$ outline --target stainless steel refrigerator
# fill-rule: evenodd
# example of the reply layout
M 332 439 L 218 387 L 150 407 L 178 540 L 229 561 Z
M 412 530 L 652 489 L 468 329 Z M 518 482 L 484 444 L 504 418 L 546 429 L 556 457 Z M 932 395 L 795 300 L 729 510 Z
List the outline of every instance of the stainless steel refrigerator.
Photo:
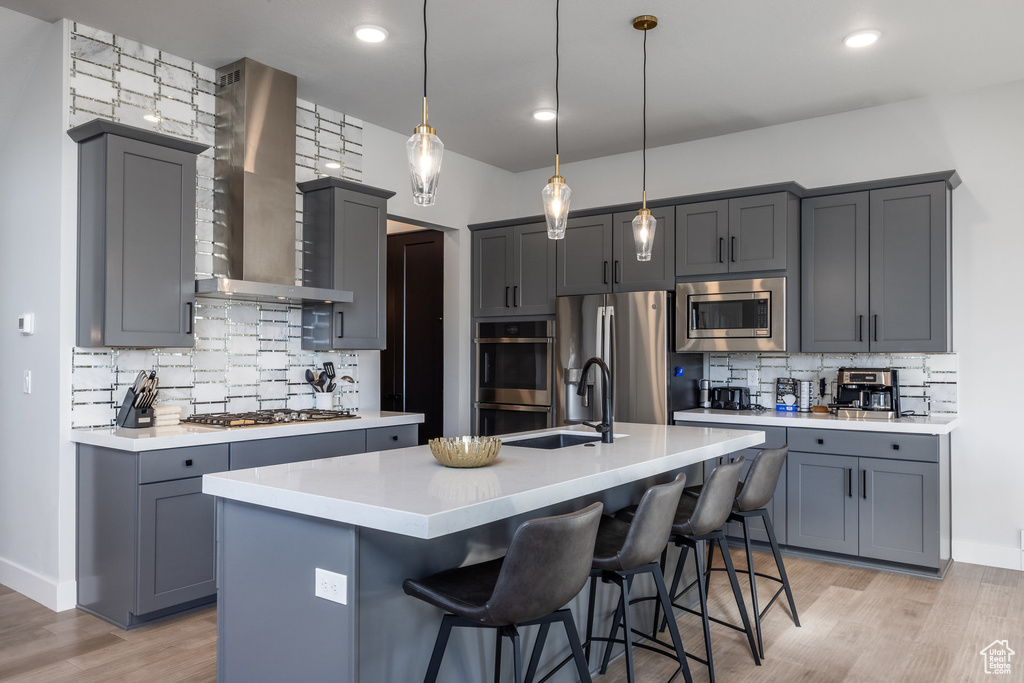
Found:
M 556 305 L 555 422 L 562 425 L 583 422 L 599 422 L 601 418 L 602 388 L 596 367 L 587 374 L 585 396 L 577 395 L 582 366 L 589 357 L 600 356 L 609 366 L 612 380 L 613 418 L 616 422 L 671 424 L 672 412 L 698 407 L 698 381 L 703 375 L 703 356 L 698 353 L 681 354 L 674 352 L 670 337 L 674 329 L 674 308 L 666 291 L 638 292 L 558 297 Z

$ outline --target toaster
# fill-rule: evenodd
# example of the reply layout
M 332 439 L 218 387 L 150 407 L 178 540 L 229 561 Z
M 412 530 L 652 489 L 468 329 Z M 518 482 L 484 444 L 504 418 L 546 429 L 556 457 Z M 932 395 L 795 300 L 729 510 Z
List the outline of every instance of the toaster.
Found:
M 748 387 L 737 387 L 727 386 L 725 387 L 715 387 L 711 389 L 711 408 L 715 409 L 732 410 L 745 410 L 750 409 L 750 391 Z

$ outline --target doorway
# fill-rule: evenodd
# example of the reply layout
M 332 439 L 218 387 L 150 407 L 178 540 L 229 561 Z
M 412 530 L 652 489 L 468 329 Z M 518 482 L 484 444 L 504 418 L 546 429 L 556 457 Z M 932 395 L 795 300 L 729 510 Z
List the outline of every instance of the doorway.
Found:
M 444 359 L 443 354 L 444 256 L 443 235 L 439 230 L 427 229 L 393 233 L 390 220 L 387 239 L 387 346 L 381 353 L 381 411 L 422 412 L 426 417 L 419 429 L 419 444 L 426 444 L 429 439 L 442 436 L 444 409 Z

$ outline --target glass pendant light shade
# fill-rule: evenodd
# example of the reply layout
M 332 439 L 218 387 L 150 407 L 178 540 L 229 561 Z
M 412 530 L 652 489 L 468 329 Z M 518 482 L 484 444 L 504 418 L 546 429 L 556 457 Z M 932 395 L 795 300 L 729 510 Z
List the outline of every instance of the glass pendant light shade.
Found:
M 561 176 L 557 175 L 552 177 L 542 191 L 542 198 L 547 227 L 547 234 L 550 239 L 560 239 L 564 238 L 572 191 Z
M 644 208 L 638 212 L 637 216 L 632 220 L 632 227 L 637 256 L 637 260 L 643 262 L 651 260 L 652 254 L 652 249 L 657 226 L 657 220 L 652 215 L 650 210 Z
M 416 130 L 406 145 L 414 203 L 420 206 L 430 206 L 434 204 L 436 190 L 440 174 L 444 145 L 435 133 L 434 129 L 428 126 L 420 125 Z

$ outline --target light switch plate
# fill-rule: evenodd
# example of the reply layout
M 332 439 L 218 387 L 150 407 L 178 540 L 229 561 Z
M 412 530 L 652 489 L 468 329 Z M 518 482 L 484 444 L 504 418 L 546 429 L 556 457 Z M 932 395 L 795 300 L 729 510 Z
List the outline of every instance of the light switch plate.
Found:
M 347 606 L 347 576 L 316 567 L 315 572 L 315 596 Z

